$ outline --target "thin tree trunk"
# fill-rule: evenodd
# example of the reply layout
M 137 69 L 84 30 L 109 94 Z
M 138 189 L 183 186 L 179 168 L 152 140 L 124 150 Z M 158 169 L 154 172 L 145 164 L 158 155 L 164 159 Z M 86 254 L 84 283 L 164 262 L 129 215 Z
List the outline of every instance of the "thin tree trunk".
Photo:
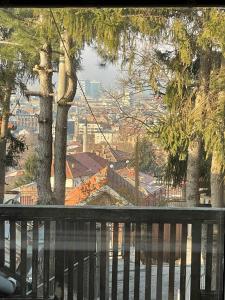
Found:
M 46 43 L 43 46 L 40 52 L 40 66 L 36 66 L 36 70 L 37 70 L 39 74 L 40 84 L 40 112 L 38 121 L 39 123 L 38 146 L 38 174 L 37 179 L 38 201 L 39 204 L 52 204 L 52 193 L 50 181 L 51 174 L 52 154 L 52 107 L 53 103 L 52 76 L 52 67 L 51 62 L 52 52 L 51 45 Z
M 136 139 L 135 154 L 135 191 L 136 205 L 139 205 L 139 137 L 138 134 Z
M 5 186 L 5 182 L 6 162 L 6 148 L 8 131 L 8 127 L 10 110 L 10 106 L 11 88 L 8 88 L 5 92 L 5 94 L 3 98 L 3 111 L 1 123 L 0 132 L 0 204 L 3 204 L 4 200 Z
M 72 41 L 65 30 L 63 37 L 64 37 L 64 44 L 67 50 L 67 51 L 63 48 L 65 64 L 61 61 L 59 77 L 58 83 L 59 87 L 58 90 L 58 94 L 56 124 L 55 132 L 54 155 L 54 201 L 58 204 L 64 205 L 65 197 L 66 171 L 66 158 L 67 136 L 67 124 L 68 112 L 76 92 L 77 81 L 74 69 L 73 68 L 73 61 L 72 56 L 68 57 L 68 53 L 70 56 L 70 52 L 72 45 Z M 62 42 L 61 44 L 62 48 L 63 46 Z
M 219 162 L 215 151 L 214 151 L 212 156 L 211 171 L 211 203 L 213 207 L 224 207 L 224 177 L 221 168 L 221 162 Z

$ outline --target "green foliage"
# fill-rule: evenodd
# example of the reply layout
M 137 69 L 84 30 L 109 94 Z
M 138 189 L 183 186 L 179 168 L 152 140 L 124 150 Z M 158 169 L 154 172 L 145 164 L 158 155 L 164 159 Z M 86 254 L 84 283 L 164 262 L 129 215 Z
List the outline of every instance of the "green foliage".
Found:
M 221 166 L 225 167 L 225 145 L 224 141 L 225 135 L 225 68 L 220 68 L 225 56 L 225 10 L 218 8 L 172 8 L 163 10 L 152 9 L 145 13 L 139 11 L 139 15 L 133 17 L 134 25 L 145 35 L 149 35 L 148 39 L 153 42 L 148 52 L 141 52 L 137 50 L 130 71 L 129 78 L 125 81 L 128 85 L 140 90 L 149 88 L 156 92 L 164 93 L 163 100 L 167 108 L 167 113 L 157 119 L 157 123 L 148 131 L 151 136 L 168 154 L 168 163 L 166 171 L 166 178 L 172 178 L 175 184 L 186 178 L 187 153 L 189 141 L 199 136 L 203 139 L 204 148 L 201 157 L 201 177 L 204 183 L 209 185 L 209 173 L 212 153 L 216 154 Z M 152 26 L 152 31 L 147 33 L 145 26 L 152 17 L 161 11 L 157 26 Z M 155 43 L 160 45 L 161 41 L 169 45 L 170 49 L 154 49 Z M 161 82 L 163 78 L 165 88 L 161 90 Z M 153 68 L 156 64 L 160 68 Z
M 205 147 L 208 155 L 211 155 L 213 151 L 215 156 L 216 156 L 217 160 L 221 165 L 221 169 L 224 170 L 225 168 L 225 91 L 219 91 L 215 96 L 211 95 L 211 103 L 208 103 L 207 108 L 207 117 L 204 123 L 204 133 Z
M 213 8 L 209 9 L 205 9 L 204 12 L 204 17 L 202 24 L 203 29 L 197 40 L 199 46 L 204 48 L 208 45 L 210 44 L 220 48 L 224 55 L 225 47 L 225 11 L 222 9 Z
M 169 154 L 164 174 L 164 180 L 173 184 L 173 186 L 177 186 L 186 181 L 187 163 L 187 158 L 188 160 L 187 152 L 185 158 L 186 159 L 180 159 L 179 155 L 179 151 L 173 155 Z M 204 146 L 201 147 L 200 164 L 200 187 L 208 188 L 208 191 L 210 191 L 210 174 L 211 156 L 208 156 L 205 150 L 204 151 Z
M 213 9 L 198 9 L 193 12 L 193 16 L 187 15 L 184 17 L 175 18 L 172 27 L 172 33 L 175 50 L 173 56 L 169 53 L 156 53 L 159 60 L 164 63 L 171 73 L 163 99 L 169 112 L 164 118 L 159 121 L 153 132 L 161 145 L 169 153 L 166 171 L 166 177 L 172 179 L 176 185 L 186 177 L 187 152 L 189 141 L 196 136 L 203 136 L 205 148 L 201 156 L 201 170 L 203 170 L 201 177 L 204 184 L 209 185 L 209 179 L 210 159 L 211 153 L 216 151 L 219 161 L 224 164 L 225 153 L 224 140 L 224 106 L 225 108 L 224 96 L 222 92 L 225 86 L 224 74 L 215 70 L 220 65 L 216 51 L 210 52 L 213 42 L 215 42 L 214 34 L 218 37 L 217 27 L 223 25 L 224 13 Z M 212 63 L 213 72 L 211 73 L 210 82 L 204 82 L 202 71 L 200 67 L 201 54 L 207 50 L 208 58 Z M 209 84 L 208 96 L 199 90 L 203 81 L 206 87 Z M 216 46 L 218 51 L 218 38 Z M 189 20 L 190 26 L 186 21 Z M 218 21 L 223 22 L 219 25 Z
M 187 28 L 182 20 L 176 19 L 175 19 L 174 23 L 173 21 L 172 32 L 176 48 L 179 54 L 181 63 L 185 65 L 190 65 L 192 60 L 192 53 L 193 49 L 192 49 L 190 40 L 190 36 L 188 35 Z
M 141 139 L 139 143 L 139 151 L 138 149 L 139 157 L 139 170 L 142 172 L 149 173 L 158 174 L 161 172 L 162 166 L 160 166 L 157 162 L 156 155 L 155 155 L 153 146 L 148 137 L 145 137 Z M 130 162 L 130 166 L 134 167 L 135 165 L 135 154 L 133 154 L 133 155 Z
M 16 181 L 16 186 L 19 186 L 30 183 L 31 182 L 36 181 L 37 177 L 38 159 L 37 155 L 36 153 L 32 153 L 27 159 L 25 163 L 24 170 L 24 175 Z
M 167 182 L 172 182 L 174 186 L 177 186 L 181 184 L 181 182 L 185 181 L 186 180 L 187 160 L 187 154 L 185 158 L 186 159 L 181 160 L 179 156 L 179 152 L 178 152 L 174 154 L 175 155 L 169 154 L 166 166 L 165 168 L 164 179 Z
M 93 45 L 104 61 L 116 62 L 121 56 L 124 66 L 128 66 L 130 77 L 129 83 L 139 89 L 149 87 L 156 93 L 161 92 L 161 80 L 166 78 L 165 82 L 166 86 L 163 100 L 167 107 L 168 113 L 159 119 L 157 123 L 151 130 L 151 134 L 168 154 L 168 170 L 176 183 L 185 176 L 188 143 L 191 139 L 199 135 L 203 136 L 207 157 L 209 157 L 213 151 L 217 153 L 219 162 L 224 166 L 225 156 L 225 147 L 224 140 L 225 98 L 224 94 L 225 82 L 225 71 L 217 69 L 221 62 L 218 53 L 225 54 L 225 13 L 223 9 L 215 8 L 184 8 L 158 9 L 110 8 L 100 10 L 95 8 L 84 9 L 80 8 L 60 9 L 55 8 L 53 12 L 62 32 L 66 28 L 74 41 L 71 53 L 78 61 L 85 45 Z M 13 88 L 25 88 L 25 80 L 33 76 L 32 67 L 39 62 L 38 51 L 45 41 L 50 41 L 54 50 L 59 50 L 59 38 L 49 9 L 0 9 L 1 24 L 0 29 L 0 39 L 14 44 L 0 44 L 0 56 L 1 60 L 0 73 L 0 91 L 2 95 L 5 86 L 10 83 Z M 204 50 L 210 51 L 212 63 L 208 93 L 200 96 L 199 89 L 201 83 L 200 60 Z M 146 171 L 153 168 L 154 157 L 150 155 L 151 151 L 146 140 L 142 142 L 140 150 L 141 170 Z M 141 56 L 139 50 L 140 38 L 148 42 L 152 46 L 149 52 Z M 172 44 L 172 50 L 155 50 L 154 45 L 162 42 Z M 58 63 L 58 54 L 53 56 L 53 61 Z M 196 102 L 202 101 L 197 107 Z
M 9 133 L 8 135 L 7 142 L 6 157 L 5 159 L 7 168 L 8 167 L 14 167 L 18 165 L 18 161 L 21 155 L 27 148 L 24 138 L 20 137 L 16 137 Z
M 201 149 L 200 162 L 200 176 L 199 187 L 202 188 L 207 188 L 208 190 L 207 194 L 210 195 L 211 186 L 210 183 L 211 171 L 210 173 L 211 163 L 211 159 L 212 159 L 211 155 L 207 155 L 207 153 L 205 149 L 204 148 L 204 144 Z
M 130 10 L 130 19 L 136 31 L 141 33 L 145 36 L 151 37 L 153 39 L 161 34 L 163 34 L 163 29 L 165 29 L 168 24 L 168 20 L 167 16 L 168 14 L 168 10 L 166 9 L 153 9 L 155 8 L 150 9 L 142 8 L 143 9 Z
M 185 180 L 186 176 L 187 160 L 187 156 L 189 141 L 189 137 L 187 131 L 185 122 L 181 114 L 175 112 L 173 113 L 168 113 L 163 116 L 157 124 L 153 126 L 150 135 L 154 138 L 155 142 L 159 144 L 168 154 L 166 165 L 165 165 L 163 177 L 166 182 L 172 182 L 175 187 Z
M 54 9 L 52 10 L 57 21 L 60 26 L 60 30 L 66 29 L 74 40 L 74 46 L 72 50 L 72 54 L 78 55 L 85 45 L 91 45 L 95 47 L 99 55 L 105 60 L 113 62 L 118 59 L 120 50 L 124 53 L 127 46 L 132 38 L 131 34 L 135 31 L 128 17 L 128 10 L 123 8 L 118 9 L 110 8 L 100 10 L 95 8 L 72 8 L 68 9 Z
M 163 149 L 173 156 L 178 154 L 180 161 L 186 158 L 189 141 L 189 138 L 185 126 L 185 120 L 182 120 L 182 115 L 178 113 L 168 113 L 163 116 L 158 122 L 158 123 L 153 126 L 150 133 L 153 138 L 163 147 Z
M 11 89 L 18 90 L 23 93 L 26 88 L 27 80 L 34 78 L 33 67 L 38 58 L 37 54 L 38 53 L 34 51 L 35 47 L 33 42 L 34 40 L 34 29 L 31 25 L 29 21 L 31 17 L 31 10 L 23 9 L 0 9 L 1 25 L 0 31 L 1 35 L 0 52 L 0 57 L 1 61 L 0 68 L 0 87 L 10 87 Z
M 36 153 L 34 153 L 30 155 L 27 159 L 25 163 L 25 173 L 27 177 L 31 178 L 32 182 L 33 181 L 36 179 L 37 175 L 37 170 L 38 158 Z

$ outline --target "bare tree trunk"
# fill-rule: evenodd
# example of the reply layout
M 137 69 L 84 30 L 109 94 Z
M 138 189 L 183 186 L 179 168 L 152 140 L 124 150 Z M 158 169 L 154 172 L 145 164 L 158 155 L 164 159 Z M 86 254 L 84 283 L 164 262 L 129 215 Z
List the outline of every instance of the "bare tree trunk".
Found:
M 139 137 L 138 134 L 136 139 L 135 156 L 135 191 L 136 205 L 139 205 Z
M 224 207 L 224 173 L 222 169 L 222 165 L 221 158 L 219 161 L 218 156 L 218 152 L 214 149 L 212 153 L 211 172 L 211 182 L 210 180 L 211 188 L 211 203 L 213 207 Z M 223 113 L 225 113 L 225 91 L 221 90 L 218 94 L 218 104 L 223 106 Z M 223 55 L 222 54 L 221 59 L 220 70 L 221 76 L 224 76 L 225 64 L 225 59 Z M 223 125 L 220 129 L 222 133 L 223 134 L 225 126 L 225 118 L 223 121 Z
M 221 162 L 218 161 L 217 157 L 216 152 L 213 152 L 212 158 L 211 169 L 211 203 L 213 207 L 224 207 L 224 176 L 221 169 Z
M 68 112 L 76 92 L 77 83 L 77 79 L 73 67 L 73 60 L 72 56 L 69 57 L 72 46 L 72 39 L 68 35 L 67 31 L 65 31 L 63 36 L 64 40 L 64 46 L 66 47 L 67 51 L 64 48 L 64 56 L 65 64 L 61 61 L 59 77 L 58 84 L 59 85 L 58 92 L 57 110 L 56 123 L 55 133 L 54 156 L 54 199 L 56 203 L 64 205 L 65 195 L 66 171 L 66 158 L 67 136 L 67 124 Z M 60 45 L 63 47 L 63 44 Z
M 35 70 L 38 72 L 40 81 L 40 112 L 38 121 L 39 123 L 38 146 L 38 174 L 37 179 L 38 201 L 39 204 L 52 204 L 52 193 L 50 181 L 51 174 L 52 154 L 52 110 L 53 100 L 52 77 L 52 67 L 51 62 L 52 52 L 51 45 L 46 43 L 43 46 L 40 52 L 40 65 L 35 67 Z
M 64 204 L 65 186 L 66 177 L 65 162 L 62 160 L 65 155 L 66 148 L 59 147 L 67 143 L 67 121 L 66 124 L 66 128 L 63 126 L 65 122 L 64 120 L 67 119 L 69 107 L 66 106 L 65 108 L 59 105 L 57 105 L 56 125 L 55 130 L 54 154 L 54 199 L 57 204 Z M 59 64 L 58 85 L 57 102 L 64 98 L 66 87 L 66 81 L 65 58 L 65 54 L 61 54 Z M 60 49 L 62 53 L 64 53 L 63 42 L 62 44 L 62 40 L 60 44 Z M 61 182 L 57 181 L 61 180 Z
M 0 132 L 0 204 L 3 204 L 4 200 L 5 186 L 5 182 L 6 162 L 6 148 L 8 131 L 8 127 L 10 111 L 10 106 L 11 88 L 7 88 L 5 92 L 3 99 L 3 111 L 1 123 Z
M 200 158 L 200 154 L 201 144 L 200 139 L 196 138 L 196 139 L 190 142 L 188 150 L 187 174 L 186 193 L 186 200 L 189 207 L 193 207 L 197 205 L 199 202 L 199 174 Z
M 201 156 L 200 158 L 201 144 L 201 137 L 198 135 L 190 141 L 188 150 L 187 173 L 187 178 L 186 197 L 187 205 L 191 207 L 196 206 L 199 204 L 200 197 L 199 192 L 199 184 L 200 162 Z M 198 112 L 199 116 L 199 122 L 202 122 L 203 118 L 203 113 L 204 101 L 206 101 L 206 96 L 208 92 L 209 80 L 210 73 L 211 67 L 211 51 L 209 48 L 205 50 L 200 54 L 200 59 L 199 76 L 198 74 L 199 81 L 199 85 L 194 107 L 194 110 Z

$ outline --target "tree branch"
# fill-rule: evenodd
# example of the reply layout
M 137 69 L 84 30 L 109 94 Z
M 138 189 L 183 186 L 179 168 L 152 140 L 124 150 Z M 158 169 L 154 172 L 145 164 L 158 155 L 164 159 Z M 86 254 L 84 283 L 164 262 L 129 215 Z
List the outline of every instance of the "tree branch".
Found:
M 30 91 L 26 90 L 24 93 L 24 94 L 28 101 L 30 101 L 30 97 L 33 96 L 42 97 L 41 93 L 36 91 Z
M 17 46 L 21 46 L 23 45 L 18 43 L 7 41 L 0 41 L 0 44 L 5 44 Z

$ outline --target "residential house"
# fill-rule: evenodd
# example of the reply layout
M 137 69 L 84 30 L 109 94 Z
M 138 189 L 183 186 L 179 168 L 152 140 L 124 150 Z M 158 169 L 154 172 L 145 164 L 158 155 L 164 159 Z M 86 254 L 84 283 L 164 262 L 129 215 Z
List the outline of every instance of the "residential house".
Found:
M 67 145 L 67 155 L 69 155 L 77 153 L 82 151 L 82 146 L 80 142 L 78 141 L 71 140 L 73 141 L 69 141 Z
M 67 196 L 65 200 L 65 205 L 114 205 L 118 206 L 131 205 L 135 205 L 135 187 L 114 171 L 110 167 L 106 166 L 97 173 L 70 191 Z M 144 194 L 140 192 L 140 197 L 143 198 Z
M 94 153 L 86 152 L 86 153 L 83 152 L 74 154 L 67 155 L 66 166 L 66 196 L 70 191 L 70 190 L 79 185 L 90 177 L 99 172 L 101 169 L 109 164 L 109 162 L 103 158 L 102 158 Z M 12 190 L 12 192 L 15 192 L 19 194 L 19 200 L 20 204 L 25 205 L 36 205 L 38 197 L 37 196 L 37 186 L 36 182 L 31 182 L 31 183 L 23 185 L 19 187 Z M 52 167 L 52 171 L 51 184 L 54 185 L 54 164 Z
M 114 169 L 120 169 L 126 167 L 131 157 L 131 153 L 120 150 L 116 147 L 111 147 L 101 144 L 103 145 L 97 145 L 95 146 L 95 150 L 96 154 L 108 160 Z
M 105 159 L 99 156 L 94 153 L 88 152 L 79 152 L 81 153 L 70 154 L 72 155 L 67 155 L 66 160 L 66 188 L 72 188 L 77 186 L 82 183 L 82 182 L 95 174 L 101 169 L 109 164 L 109 162 Z M 53 161 L 52 170 L 51 183 L 53 186 L 54 182 L 54 163 Z
M 142 203 L 139 202 L 140 205 L 151 206 L 156 206 L 161 205 L 161 204 L 166 198 L 166 186 L 162 184 L 156 182 L 153 176 L 146 174 L 142 172 L 139 172 L 139 188 L 140 190 L 145 196 L 141 202 Z M 135 186 L 135 172 L 133 168 L 124 168 L 116 170 L 117 173 L 125 179 L 133 186 Z
M 17 188 L 16 188 L 12 190 L 19 193 L 19 203 L 22 205 L 36 205 L 37 203 L 37 186 L 36 182 L 31 182 L 31 183 L 23 185 Z
M 65 201 L 65 205 L 83 205 L 87 204 L 96 205 L 127 205 L 129 204 L 136 205 L 135 192 L 135 178 L 134 169 L 125 168 L 119 169 L 113 169 L 111 165 L 102 168 L 87 180 L 78 185 L 68 193 Z M 161 201 L 165 200 L 165 196 L 166 190 L 164 185 L 157 184 L 152 176 L 144 173 L 140 172 L 139 177 L 139 205 L 154 206 L 159 205 Z

